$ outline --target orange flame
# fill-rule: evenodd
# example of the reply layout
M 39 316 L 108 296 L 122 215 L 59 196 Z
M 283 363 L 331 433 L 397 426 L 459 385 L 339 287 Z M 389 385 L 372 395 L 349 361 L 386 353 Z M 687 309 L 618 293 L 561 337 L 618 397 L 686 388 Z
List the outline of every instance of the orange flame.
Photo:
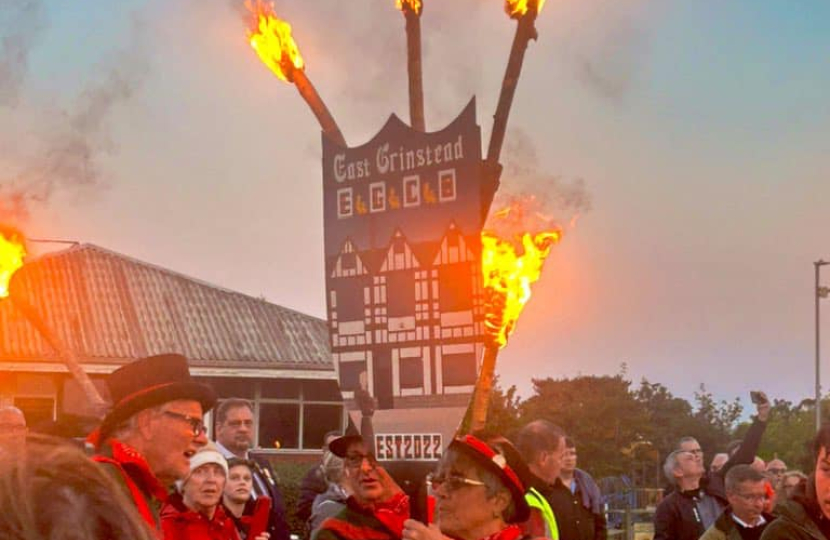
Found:
M 421 0 L 396 0 L 396 6 L 398 10 L 404 11 L 404 9 L 409 9 L 416 14 L 420 14 L 422 8 L 422 4 Z
M 487 313 L 485 322 L 488 331 L 500 348 L 506 345 L 508 336 L 512 333 L 520 314 L 531 295 L 531 284 L 539 279 L 545 261 L 550 252 L 551 247 L 562 238 L 562 232 L 559 228 L 535 233 L 526 232 L 511 239 L 502 238 L 492 231 L 485 230 L 481 233 L 483 285 L 487 294 Z M 511 211 L 509 207 L 494 214 L 495 218 L 506 218 Z M 519 254 L 516 243 L 520 243 L 523 253 Z
M 0 298 L 8 297 L 9 293 L 9 284 L 13 275 L 23 264 L 23 260 L 26 255 L 23 235 L 16 231 L 9 229 L 0 228 Z
M 535 10 L 536 14 L 540 13 L 544 4 L 545 0 L 505 0 L 505 9 L 508 15 L 512 18 L 519 18 L 525 15 L 529 10 Z
M 249 42 L 264 64 L 281 79 L 288 82 L 293 82 L 293 70 L 304 70 L 304 61 L 291 34 L 291 26 L 286 22 L 276 17 L 273 6 L 261 0 L 247 0 L 246 6 L 253 16 L 248 33 Z

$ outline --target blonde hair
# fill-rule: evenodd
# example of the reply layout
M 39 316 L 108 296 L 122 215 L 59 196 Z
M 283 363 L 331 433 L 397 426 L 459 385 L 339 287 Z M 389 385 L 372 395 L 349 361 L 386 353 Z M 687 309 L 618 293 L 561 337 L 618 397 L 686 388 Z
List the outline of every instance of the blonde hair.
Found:
M 29 436 L 25 449 L 13 460 L 4 461 L 0 469 L 0 538 L 11 540 L 74 540 L 79 538 L 117 540 L 155 540 L 154 534 L 144 522 L 120 486 L 97 464 L 93 462 L 78 448 L 67 441 L 40 436 Z

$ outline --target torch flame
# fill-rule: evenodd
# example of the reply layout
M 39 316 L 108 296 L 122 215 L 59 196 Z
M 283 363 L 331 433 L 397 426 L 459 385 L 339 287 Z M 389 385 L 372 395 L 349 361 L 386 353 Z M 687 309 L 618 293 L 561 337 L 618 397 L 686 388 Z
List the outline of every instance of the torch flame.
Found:
M 409 9 L 416 14 L 420 14 L 422 8 L 422 4 L 421 0 L 396 0 L 396 6 L 398 10 L 404 11 L 404 9 Z
M 19 232 L 11 230 L 0 228 L 0 298 L 8 297 L 9 293 L 9 284 L 13 275 L 23 264 L 23 260 L 26 255 L 26 251 L 23 237 Z
M 525 15 L 529 11 L 535 11 L 536 14 L 540 13 L 544 4 L 545 0 L 505 0 L 505 10 L 510 17 L 517 19 Z
M 264 64 L 281 79 L 288 82 L 293 82 L 293 70 L 304 70 L 304 61 L 291 34 L 291 26 L 286 22 L 276 17 L 272 4 L 266 3 L 262 0 L 248 0 L 245 5 L 252 15 L 251 23 L 248 33 L 249 42 Z
M 520 314 L 531 295 L 531 284 L 539 279 L 545 260 L 549 254 L 551 247 L 561 239 L 562 232 L 559 228 L 535 233 L 526 232 L 511 239 L 503 239 L 492 231 L 484 230 L 481 235 L 483 284 L 486 294 L 487 313 L 485 321 L 488 331 L 500 348 L 506 345 L 508 336 L 512 333 Z M 510 212 L 510 208 L 496 212 L 495 217 L 504 217 Z M 523 253 L 518 253 L 516 242 L 520 243 Z

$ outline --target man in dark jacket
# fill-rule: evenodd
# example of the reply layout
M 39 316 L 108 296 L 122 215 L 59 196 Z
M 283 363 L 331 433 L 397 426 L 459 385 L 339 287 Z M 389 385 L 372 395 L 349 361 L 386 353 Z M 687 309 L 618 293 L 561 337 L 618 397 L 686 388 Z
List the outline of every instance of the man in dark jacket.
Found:
M 700 540 L 759 540 L 764 529 L 775 518 L 771 515 L 763 512 L 768 498 L 765 487 L 766 480 L 764 475 L 749 465 L 736 465 L 727 473 L 725 481 L 726 492 L 729 505 L 717 520 L 714 525 L 708 528 Z
M 760 540 L 830 540 L 830 424 L 825 424 L 818 432 L 813 443 L 813 453 L 815 460 L 815 469 L 805 484 L 799 485 L 799 490 L 791 499 L 780 502 L 776 507 L 778 518 L 764 530 Z
M 664 473 L 669 481 L 673 483 L 676 489 L 662 500 L 658 506 L 654 518 L 655 540 L 696 540 L 713 524 L 727 504 L 724 482 L 725 475 L 734 465 L 753 463 L 771 409 L 769 401 L 764 395 L 762 402 L 757 404 L 757 415 L 738 450 L 718 472 L 707 474 L 704 467 L 703 453 L 697 440 L 691 437 L 684 437 L 680 442 L 677 449 L 668 456 L 664 464 Z
M 573 540 L 605 540 L 607 527 L 602 505 L 602 498 L 600 490 L 593 478 L 585 471 L 576 467 L 577 463 L 577 453 L 574 441 L 569 437 L 565 437 L 565 451 L 559 476 L 561 483 L 554 486 L 553 490 L 555 494 L 551 503 L 560 530 L 572 529 L 578 531 L 579 536 Z M 573 524 L 565 523 L 569 521 Z

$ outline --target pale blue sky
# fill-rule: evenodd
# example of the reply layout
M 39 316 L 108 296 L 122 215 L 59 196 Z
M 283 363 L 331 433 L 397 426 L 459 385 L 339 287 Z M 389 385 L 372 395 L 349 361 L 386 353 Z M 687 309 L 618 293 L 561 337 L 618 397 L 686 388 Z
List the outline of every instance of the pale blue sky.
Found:
M 830 5 L 822 0 L 744 1 L 549 0 L 538 20 L 539 41 L 530 45 L 511 116 L 508 141 L 531 140 L 539 159 L 539 173 L 583 180 L 594 203 L 555 250 L 538 289 L 500 361 L 502 379 L 527 390 L 529 377 L 615 373 L 624 361 L 635 380 L 643 375 L 688 398 L 701 382 L 723 399 L 746 394 L 751 387 L 796 400 L 813 393 L 813 260 L 830 257 Z M 30 55 L 15 103 L 0 104 L 0 176 L 21 177 L 68 133 L 77 137 L 79 110 L 98 111 L 81 136 L 88 144 L 98 183 L 79 187 L 55 169 L 56 192 L 20 225 L 31 234 L 90 242 L 224 286 L 323 317 L 322 226 L 319 128 L 296 91 L 267 72 L 245 43 L 243 24 L 232 2 L 136 0 L 113 2 L 53 0 L 11 22 L 0 16 L 0 33 L 17 36 L 29 24 Z M 280 0 L 276 11 L 291 21 L 309 73 L 352 146 L 368 140 L 393 111 L 407 118 L 404 21 L 390 0 Z M 514 26 L 497 0 L 426 0 L 423 21 L 427 128 L 440 129 L 476 94 L 485 149 Z M 128 89 L 100 111 L 82 97 L 98 90 L 114 71 Z M 7 15 L 17 9 L 13 0 L 2 5 Z M 830 324 L 823 331 L 830 351 Z M 516 186 L 505 176 L 505 190 Z

